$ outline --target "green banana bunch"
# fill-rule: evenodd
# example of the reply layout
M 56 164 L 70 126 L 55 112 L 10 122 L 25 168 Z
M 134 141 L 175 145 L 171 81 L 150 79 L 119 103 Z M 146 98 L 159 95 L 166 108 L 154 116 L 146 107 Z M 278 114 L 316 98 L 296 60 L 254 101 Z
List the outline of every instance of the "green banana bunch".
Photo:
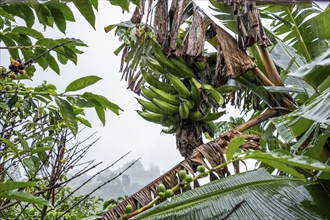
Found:
M 145 71 L 146 70 L 142 70 L 142 75 L 146 82 L 151 86 L 153 86 L 159 89 L 169 93 L 172 94 L 177 94 L 177 93 L 176 89 L 169 85 L 165 83 L 161 82 L 155 77 L 150 73 Z
M 143 100 L 143 99 L 136 98 L 138 102 L 142 107 L 144 109 L 151 112 L 155 113 L 159 113 L 161 114 L 162 112 L 163 111 L 152 102 Z
M 178 113 L 179 111 L 179 106 L 167 103 L 167 102 L 154 98 L 153 100 L 152 98 L 152 101 L 155 105 L 161 109 L 164 114 L 169 114 Z
M 179 98 L 178 95 L 174 95 L 163 91 L 163 90 L 158 89 L 155 87 L 151 86 L 150 89 L 153 93 L 157 94 L 158 96 L 154 98 L 157 98 L 163 101 L 167 102 L 171 104 L 177 105 L 180 104 Z
M 171 82 L 176 91 L 178 92 L 179 96 L 185 99 L 188 99 L 190 96 L 190 91 L 188 89 L 180 79 L 170 74 L 167 74 L 166 76 Z

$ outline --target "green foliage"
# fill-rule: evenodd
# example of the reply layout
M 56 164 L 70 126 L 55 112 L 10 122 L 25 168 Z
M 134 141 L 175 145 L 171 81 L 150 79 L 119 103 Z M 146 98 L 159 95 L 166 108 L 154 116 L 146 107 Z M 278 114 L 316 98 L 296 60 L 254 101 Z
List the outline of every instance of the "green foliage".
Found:
M 232 139 L 230 143 L 228 144 L 228 148 L 226 150 L 226 157 L 229 162 L 233 157 L 235 153 L 239 148 L 245 141 L 246 140 L 242 137 L 238 137 L 233 139 Z
M 273 177 L 264 170 L 260 169 L 253 171 L 247 172 L 224 178 L 214 181 L 203 186 L 173 197 L 170 201 L 167 201 L 133 218 L 134 219 L 220 219 L 234 216 L 239 219 L 254 218 L 288 218 L 289 215 L 291 219 L 329 218 L 330 214 L 326 204 L 330 201 L 328 193 L 320 182 L 304 182 L 298 179 L 290 178 Z
M 92 144 L 78 151 L 79 143 L 73 146 L 66 146 L 72 135 L 76 136 L 81 127 L 78 122 L 91 128 L 91 124 L 84 116 L 84 109 L 89 108 L 99 108 L 103 110 L 109 109 L 117 114 L 121 110 L 119 106 L 109 101 L 106 97 L 91 93 L 81 94 L 74 93 L 95 83 L 102 78 L 95 76 L 87 76 L 76 80 L 69 84 L 64 92 L 59 93 L 55 85 L 45 82 L 37 87 L 27 87 L 24 80 L 32 78 L 36 70 L 35 65 L 38 65 L 44 69 L 50 68 L 59 75 L 61 68 L 60 64 L 66 64 L 70 61 L 77 65 L 77 56 L 83 52 L 78 48 L 86 46 L 80 39 L 66 38 L 57 39 L 45 38 L 43 33 L 32 28 L 35 23 L 41 23 L 46 28 L 56 25 L 59 31 L 65 33 L 68 22 L 74 22 L 75 18 L 70 7 L 66 3 L 58 1 L 47 1 L 43 3 L 36 1 L 31 1 L 24 3 L 0 4 L 0 41 L 5 47 L 0 49 L 8 52 L 11 57 L 8 68 L 0 66 L 0 204 L 1 217 L 12 219 L 21 216 L 33 219 L 46 215 L 46 219 L 53 219 L 61 216 L 67 219 L 78 219 L 97 214 L 101 200 L 90 196 L 72 196 L 73 192 L 64 185 L 68 180 L 66 176 L 69 170 L 73 168 L 84 155 Z M 98 1 L 90 0 L 86 1 L 75 1 L 74 4 L 90 24 L 94 27 L 95 21 L 94 9 L 98 8 Z M 22 18 L 27 26 L 16 25 L 17 18 Z M 83 96 L 93 97 L 93 102 L 88 99 Z M 24 202 L 24 209 L 20 202 Z

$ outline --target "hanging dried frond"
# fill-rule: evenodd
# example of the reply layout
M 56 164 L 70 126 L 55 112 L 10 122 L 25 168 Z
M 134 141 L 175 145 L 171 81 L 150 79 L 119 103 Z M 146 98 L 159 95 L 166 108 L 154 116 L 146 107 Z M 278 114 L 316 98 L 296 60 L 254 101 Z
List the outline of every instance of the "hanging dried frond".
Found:
M 217 139 L 206 144 L 200 146 L 194 150 L 191 156 L 181 162 L 161 176 L 140 190 L 109 210 L 102 215 L 103 219 L 118 219 L 125 214 L 125 208 L 127 205 L 131 205 L 135 211 L 139 207 L 144 206 L 154 199 L 158 194 L 158 190 L 157 188 L 160 183 L 164 184 L 168 188 L 172 188 L 180 183 L 177 175 L 181 170 L 185 170 L 192 175 L 195 175 L 197 165 L 202 165 L 208 168 L 214 167 L 225 162 L 226 162 L 224 155 L 225 150 L 232 139 L 236 137 L 241 137 L 245 138 L 245 142 L 242 146 L 242 150 L 253 149 L 259 149 L 259 137 L 256 135 L 251 135 L 242 133 L 236 130 L 232 130 L 227 132 Z M 217 175 L 210 175 L 211 181 L 215 179 L 224 177 L 230 174 L 227 167 L 222 168 L 224 169 L 217 170 Z M 197 180 L 194 184 L 195 187 L 200 185 Z
M 238 42 L 241 49 L 246 50 L 246 48 L 255 44 L 262 45 L 266 47 L 272 44 L 265 33 L 263 28 L 258 10 L 256 6 L 256 0 L 237 0 L 235 1 L 231 0 L 225 3 L 228 5 L 234 5 L 234 13 L 236 17 L 238 25 Z

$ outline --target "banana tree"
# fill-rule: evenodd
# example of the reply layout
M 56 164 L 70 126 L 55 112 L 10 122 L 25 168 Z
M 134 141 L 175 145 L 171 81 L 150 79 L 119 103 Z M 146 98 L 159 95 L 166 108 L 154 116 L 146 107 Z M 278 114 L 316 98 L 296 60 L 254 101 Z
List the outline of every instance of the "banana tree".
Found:
M 145 5 L 144 1 L 140 1 L 140 6 L 135 12 L 131 21 L 107 27 L 106 32 L 116 27 L 116 33 L 125 42 L 116 52 L 123 50 L 122 76 L 128 80 L 130 89 L 147 97 L 146 92 L 155 89 L 141 87 L 145 82 L 151 85 L 147 78 L 151 75 L 154 81 L 160 82 L 164 91 L 168 94 L 179 92 L 171 79 L 174 74 L 181 82 L 180 89 L 187 88 L 193 98 L 194 84 L 199 89 L 200 99 L 204 101 L 212 100 L 207 95 L 206 88 L 218 91 L 225 100 L 223 105 L 209 104 L 210 112 L 219 112 L 220 108 L 230 104 L 236 105 L 246 113 L 252 113 L 252 117 L 245 123 L 243 118 L 234 127 L 223 122 L 214 123 L 212 131 L 224 131 L 224 127 L 235 129 L 224 133 L 215 132 L 215 139 L 208 143 L 193 147 L 191 151 L 183 151 L 178 142 L 179 151 L 186 159 L 157 179 L 103 215 L 107 219 L 120 217 L 124 219 L 133 215 L 125 214 L 125 207 L 131 205 L 137 214 L 161 201 L 161 191 L 156 191 L 161 183 L 167 188 L 175 189 L 180 186 L 179 173 L 183 169 L 193 175 L 194 187 L 198 187 L 196 167 L 201 164 L 211 169 L 218 166 L 222 167 L 210 175 L 210 181 L 228 175 L 227 165 L 238 151 L 252 150 L 255 154 L 250 157 L 259 161 L 258 166 L 266 168 L 272 174 L 275 170 L 278 175 L 293 176 L 312 179 L 329 179 L 328 171 L 301 167 L 296 164 L 286 164 L 282 159 L 289 158 L 293 161 L 299 161 L 300 154 L 309 161 L 313 158 L 324 164 L 329 164 L 329 112 L 324 106 L 329 105 L 329 45 L 330 35 L 327 27 L 329 20 L 329 6 L 324 9 L 309 1 L 305 4 L 263 5 L 258 9 L 254 1 L 227 1 L 223 3 L 211 0 L 217 17 L 228 29 L 216 24 L 199 8 L 191 1 L 173 1 L 169 11 L 167 1 L 158 1 L 155 6 L 147 5 L 147 18 L 145 23 L 141 23 Z M 140 217 L 169 218 L 175 218 L 188 211 L 182 208 L 175 216 L 175 207 L 178 203 L 168 204 L 169 210 L 157 207 Z M 176 131 L 194 132 L 198 138 L 200 133 L 186 128 L 182 123 L 184 114 L 180 112 L 181 100 L 175 99 L 175 93 L 173 103 L 166 102 L 173 105 L 175 100 L 178 108 L 172 110 L 178 111 L 173 120 L 179 120 L 180 124 Z M 182 195 L 182 205 L 199 199 L 192 195 L 198 191 L 194 189 L 190 194 Z M 244 138 L 233 152 L 227 147 L 238 138 Z M 150 98 L 153 108 L 147 108 L 141 100 L 138 101 L 148 112 L 161 106 Z M 270 29 L 262 26 L 261 17 L 271 19 Z M 235 171 L 239 173 L 239 164 L 242 158 L 232 161 Z M 171 128 L 171 125 L 159 118 L 152 121 Z M 224 210 L 217 209 L 215 216 L 227 218 Z M 238 202 L 237 207 L 233 205 L 233 213 L 243 205 Z M 258 156 L 262 151 L 274 156 Z M 177 140 L 190 140 L 177 134 Z M 196 121 L 189 120 L 190 110 L 187 120 L 196 126 Z M 198 107 L 203 116 L 203 121 L 207 115 Z M 189 189 L 186 185 L 180 190 L 183 192 Z M 206 51 L 204 44 L 212 45 Z M 253 182 L 247 182 L 248 186 L 253 186 Z M 204 197 L 211 200 L 211 194 Z M 321 215 L 327 216 L 325 209 Z M 193 99 L 194 109 L 197 102 Z M 155 204 L 152 198 L 158 199 Z M 236 33 L 239 43 L 234 37 Z M 235 80 L 234 87 L 231 80 Z

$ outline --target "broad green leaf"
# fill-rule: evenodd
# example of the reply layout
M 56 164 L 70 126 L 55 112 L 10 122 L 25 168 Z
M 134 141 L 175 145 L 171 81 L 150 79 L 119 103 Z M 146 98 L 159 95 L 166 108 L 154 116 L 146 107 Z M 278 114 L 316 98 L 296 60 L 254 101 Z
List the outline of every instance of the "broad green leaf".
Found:
M 64 47 L 65 53 L 68 59 L 71 61 L 76 65 L 77 65 L 77 61 L 78 57 L 77 59 L 77 54 L 71 49 L 67 47 Z
M 5 138 L 0 138 L 0 142 L 1 141 L 11 149 L 13 153 L 14 151 L 15 155 L 18 155 L 19 153 L 17 146 L 9 140 Z
M 302 79 L 300 77 L 296 77 L 294 76 L 288 75 L 285 80 L 284 82 L 286 85 L 290 85 L 301 88 L 306 91 L 309 95 L 310 96 L 315 93 L 315 91 L 312 86 L 307 83 Z
M 264 159 L 289 165 L 297 167 L 304 169 L 313 170 L 321 170 L 326 172 L 330 172 L 330 167 L 319 161 L 304 155 L 295 155 L 291 154 L 288 152 L 283 150 L 277 149 L 278 150 L 274 150 L 267 152 L 256 151 L 250 152 L 246 155 L 246 158 L 250 158 L 260 160 Z
M 245 141 L 246 140 L 242 137 L 235 137 L 237 138 L 233 138 L 228 145 L 228 147 L 226 151 L 226 157 L 229 162 L 232 158 L 233 158 L 234 154 Z
M 101 95 L 94 94 L 89 92 L 85 92 L 82 96 L 84 98 L 92 102 L 97 105 L 102 107 L 107 108 L 113 112 L 118 115 L 119 114 L 119 110 L 122 110 L 119 106 L 115 104 L 110 101 L 105 97 Z
M 322 157 L 322 152 L 325 146 L 326 141 L 330 138 L 330 131 L 328 128 L 328 130 L 317 136 L 313 142 L 312 140 L 308 146 L 307 146 L 306 150 L 302 154 L 310 157 L 316 159 L 320 159 L 321 155 Z
M 95 109 L 98 116 L 103 125 L 104 127 L 106 122 L 105 115 L 105 111 L 103 107 L 97 106 L 96 105 Z
M 12 21 L 15 21 L 14 16 L 11 14 L 7 12 L 1 7 L 0 8 L 0 14 L 1 16 L 6 18 Z
M 33 187 L 37 184 L 34 182 L 19 182 L 7 181 L 5 182 L 0 182 L 0 196 L 1 198 L 1 193 L 4 192 L 17 189 L 22 188 L 29 187 Z
M 61 98 L 57 97 L 56 99 L 55 97 L 56 104 L 57 104 L 59 108 L 64 121 L 70 130 L 73 134 L 74 135 L 76 135 L 78 131 L 78 126 L 75 114 L 74 113 L 73 109 L 70 103 L 65 100 Z
M 294 111 L 290 113 L 276 118 L 270 119 L 277 129 L 281 136 L 286 142 L 290 142 L 294 140 L 297 136 L 302 134 L 304 132 L 315 122 L 328 126 L 330 123 L 330 112 L 327 107 L 329 105 L 330 95 L 330 87 L 315 97 L 311 97 L 305 104 Z
M 124 10 L 129 11 L 129 0 L 110 0 L 110 3 L 113 5 L 119 6 Z
M 303 118 L 299 118 L 296 122 L 291 124 L 290 126 L 290 130 L 292 134 L 294 137 L 298 137 L 308 130 L 313 124 L 313 121 Z
M 10 56 L 14 58 L 14 59 L 18 59 L 19 57 L 18 48 L 17 50 L 15 42 L 11 38 L 0 32 L 0 42 L 2 41 L 8 48 L 9 46 L 9 50 Z
M 36 61 L 44 70 L 49 66 L 47 61 L 44 56 L 40 56 L 42 57 L 39 57 Z M 37 48 L 33 51 L 35 52 L 35 56 L 37 56 L 37 57 L 45 52 L 47 50 L 44 48 Z M 38 43 L 37 41 L 36 45 Z
M 59 3 L 61 4 L 56 4 L 56 7 L 60 10 L 61 10 L 65 18 L 65 20 L 74 22 L 75 20 L 74 15 L 70 8 L 71 7 L 69 7 L 65 4 L 63 4 Z M 52 1 L 48 2 L 46 3 L 51 3 Z
M 96 10 L 98 10 L 98 0 L 91 0 L 91 3 L 95 9 Z
M 91 0 L 73 0 L 73 2 L 74 4 L 87 21 L 89 22 L 91 26 L 95 29 L 95 16 L 92 5 L 90 1 Z
M 259 161 L 280 171 L 287 174 L 291 174 L 294 177 L 298 178 L 304 181 L 306 181 L 305 175 L 301 174 L 291 167 L 281 162 L 276 161 L 262 157 L 257 157 L 253 159 L 255 159 Z
M 72 105 L 75 105 L 82 108 L 88 108 L 95 107 L 95 104 L 92 102 L 80 97 L 72 97 L 68 96 L 67 99 Z
M 290 149 L 292 152 L 296 152 L 308 138 L 312 133 L 316 127 L 317 125 L 317 123 L 315 122 L 310 126 L 308 127 L 304 133 L 295 144 L 290 147 Z
M 24 34 L 32 37 L 36 39 L 44 38 L 43 34 L 40 32 L 34 29 L 22 26 L 18 26 L 16 27 L 11 31 L 14 32 L 21 34 Z
M 52 70 L 58 74 L 60 74 L 60 69 L 58 64 L 57 63 L 57 62 L 53 56 L 48 53 L 44 55 L 45 60 L 47 61 L 48 65 Z
M 25 202 L 42 205 L 50 205 L 49 201 L 46 200 L 40 197 L 37 197 L 27 192 L 21 191 L 10 191 L 0 195 L 5 198 L 13 199 Z
M 296 88 L 292 87 L 278 86 L 264 86 L 264 87 L 267 91 L 274 92 L 284 92 L 301 93 L 305 93 L 307 92 L 303 89 L 305 88 Z
M 99 76 L 95 76 L 91 75 L 93 76 L 88 76 L 80 78 L 72 82 L 66 87 L 65 92 L 73 91 L 77 91 L 85 88 L 97 82 L 103 78 L 97 77 Z
M 270 52 L 271 57 L 275 64 L 281 68 L 287 71 L 293 71 L 300 67 L 301 66 L 306 63 L 306 61 L 304 57 L 300 56 L 300 55 L 295 49 L 290 47 L 286 45 L 280 41 L 279 40 L 275 46 L 274 46 Z
M 47 4 L 35 4 L 34 7 L 36 13 L 38 18 L 39 22 L 44 25 L 44 27 L 48 26 L 53 27 L 54 19 L 52 16 L 51 12 L 47 6 L 45 5 Z
M 92 127 L 91 123 L 86 119 L 79 116 L 76 116 L 77 120 L 81 122 L 81 123 L 90 128 Z
M 63 33 L 65 33 L 66 29 L 66 24 L 65 15 L 64 15 L 62 10 L 59 8 L 58 7 L 59 4 L 51 4 L 51 2 L 50 1 L 48 5 L 47 3 L 47 6 L 51 12 L 54 19 L 55 23 L 59 30 Z
M 304 80 L 313 87 L 316 91 L 319 86 L 325 79 L 326 74 L 330 74 L 330 64 L 329 66 L 330 60 L 330 47 L 328 50 L 311 62 L 304 65 L 299 68 L 295 71 L 288 74 L 294 77 L 298 77 Z
M 330 213 L 329 208 L 330 198 L 327 192 L 323 187 L 321 183 L 315 182 L 305 182 L 295 178 L 273 177 L 263 169 L 259 169 L 252 171 L 238 174 L 217 180 L 179 195 L 174 196 L 170 201 L 166 201 L 134 217 L 133 219 L 158 219 L 167 220 L 171 219 L 180 220 L 203 219 L 292 219 L 296 220 L 301 219 L 330 219 Z M 113 208 L 119 211 L 118 207 Z M 111 209 L 109 212 L 114 213 Z

